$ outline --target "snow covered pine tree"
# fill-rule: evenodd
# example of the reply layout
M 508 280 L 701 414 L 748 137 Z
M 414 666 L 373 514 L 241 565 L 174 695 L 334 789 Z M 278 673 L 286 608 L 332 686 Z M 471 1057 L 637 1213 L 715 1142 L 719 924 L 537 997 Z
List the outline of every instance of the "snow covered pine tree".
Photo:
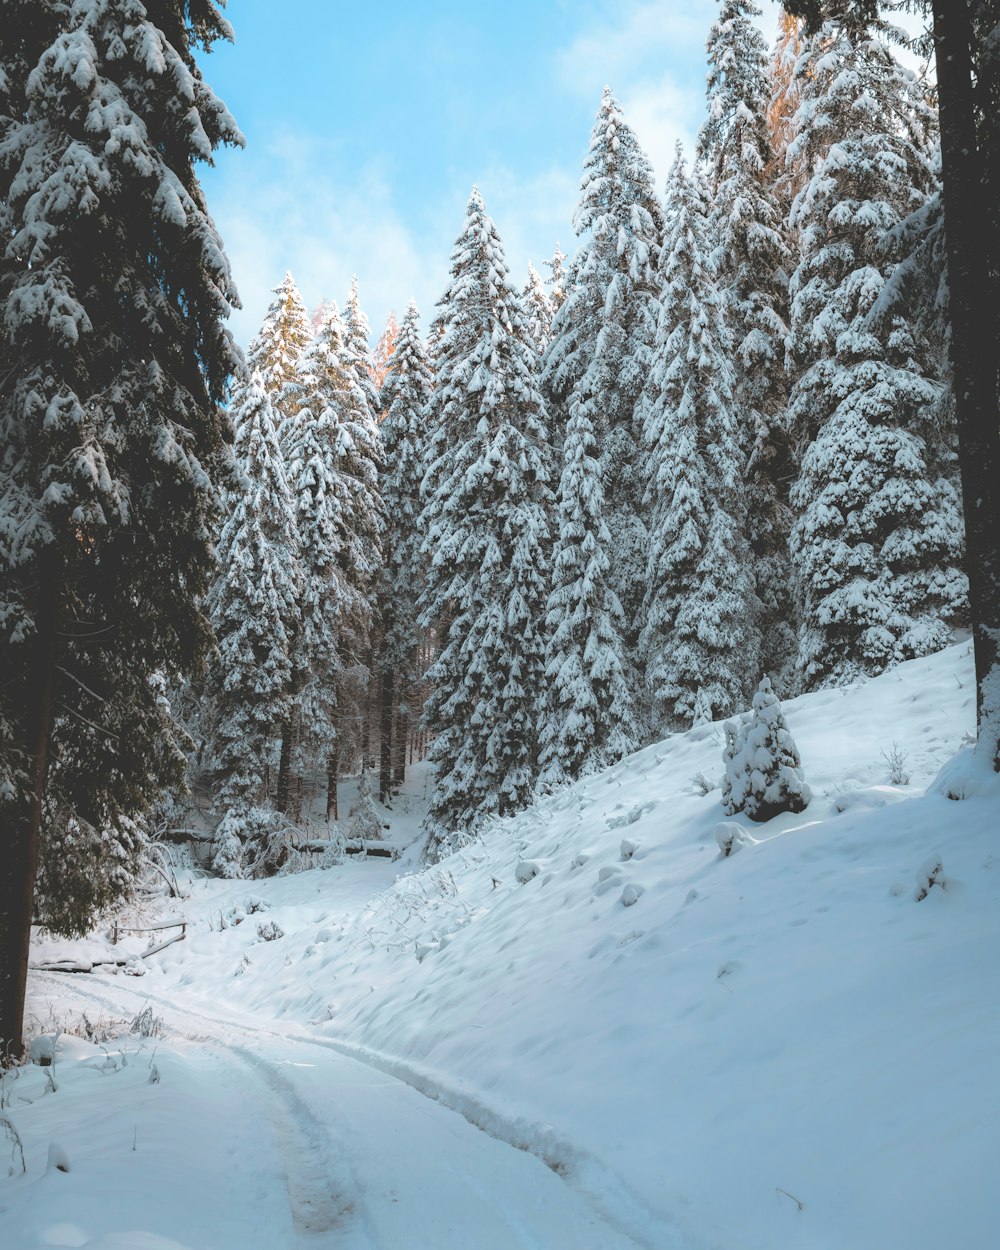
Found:
M 270 403 L 259 374 L 254 372 L 233 400 L 239 487 L 228 500 L 228 514 L 219 543 L 219 574 L 207 600 L 219 650 L 210 668 L 208 691 L 215 705 L 213 755 L 214 771 L 227 820 L 221 838 L 227 849 L 217 848 L 215 868 L 232 877 L 243 858 L 236 831 L 249 810 L 263 802 L 273 743 L 290 714 L 294 654 L 298 635 L 302 581 L 299 565 L 300 543 L 288 481 Z M 260 816 L 255 825 L 267 824 Z
M 574 224 L 580 241 L 572 266 L 572 281 L 552 324 L 552 338 L 543 364 L 542 385 L 550 413 L 553 446 L 560 449 L 574 402 L 586 405 L 593 430 L 604 497 L 604 519 L 609 535 L 609 582 L 623 608 L 625 626 L 619 661 L 630 674 L 634 639 L 645 583 L 646 538 L 641 502 L 644 483 L 637 434 L 636 409 L 649 368 L 658 310 L 656 269 L 663 232 L 663 211 L 654 188 L 652 168 L 611 91 L 605 88 L 592 132 Z
M 6 363 L 0 395 L 0 581 L 4 681 L 0 690 L 0 821 L 6 832 L 0 900 L 0 1053 L 20 1053 L 28 945 L 39 843 L 71 820 L 91 843 L 88 901 L 98 906 L 127 883 L 141 816 L 163 786 L 181 782 L 185 755 L 163 694 L 163 681 L 199 668 L 211 635 L 199 605 L 212 564 L 215 495 L 209 473 L 225 453 L 228 426 L 221 407 L 239 356 L 222 321 L 238 298 L 193 168 L 221 143 L 243 143 L 234 121 L 201 79 L 193 48 L 232 35 L 215 2 L 78 1 L 66 4 L 5 3 L 0 24 L 0 232 L 5 246 L 0 271 L 0 355 Z M 55 869 L 48 889 L 66 886 Z
M 443 632 L 443 650 L 428 675 L 437 684 L 424 713 L 435 738 L 430 756 L 437 767 L 436 785 L 425 824 L 430 834 L 427 857 L 439 859 L 491 815 L 514 812 L 530 803 L 537 774 L 539 696 L 545 685 L 543 620 L 549 557 L 550 463 L 544 406 L 535 381 L 537 354 L 526 327 L 519 297 L 510 285 L 501 241 L 476 189 L 452 255 L 452 281 L 440 303 L 442 334 L 434 355 L 438 380 L 427 410 L 437 457 L 426 473 L 421 528 L 429 564 L 422 614 L 424 624 Z
M 385 414 L 381 426 L 386 466 L 381 485 L 386 522 L 380 594 L 381 642 L 380 663 L 382 698 L 389 701 L 395 713 L 390 729 L 389 752 L 394 760 L 394 781 L 402 781 L 401 769 L 405 767 L 405 750 L 411 722 L 410 702 L 419 675 L 418 600 L 424 577 L 418 529 L 420 483 L 423 443 L 424 412 L 430 396 L 432 375 L 419 333 L 419 312 L 411 301 L 398 333 L 381 394 Z M 387 802 L 393 779 L 386 776 L 386 759 L 380 770 L 380 800 Z M 386 750 L 384 729 L 382 751 Z
M 755 21 L 761 10 L 750 0 L 721 0 L 720 14 L 709 36 L 708 118 L 699 135 L 699 153 L 707 166 L 710 194 L 710 265 L 719 290 L 720 306 L 732 343 L 733 403 L 739 426 L 737 434 L 745 469 L 748 517 L 746 530 L 761 613 L 760 627 L 764 668 L 777 673 L 791 670 L 795 649 L 794 615 L 787 548 L 791 517 L 787 495 L 792 471 L 785 419 L 788 385 L 784 364 L 790 257 L 781 210 L 769 184 L 774 159 L 767 119 L 770 96 L 767 48 Z
M 1000 427 L 997 422 L 998 392 L 997 358 L 1000 339 L 1000 175 L 1000 63 L 995 55 L 996 0 L 927 0 L 923 7 L 932 11 L 941 145 L 949 290 L 950 352 L 953 368 L 966 539 L 966 553 L 977 681 L 977 750 L 996 770 L 1000 770 Z M 787 9 L 808 19 L 814 27 L 836 11 L 864 27 L 878 16 L 878 0 L 853 0 L 835 5 L 829 0 L 786 0 Z
M 883 325 L 870 317 L 893 267 L 884 245 L 887 232 L 924 204 L 934 188 L 930 136 L 933 121 L 920 83 L 897 63 L 886 45 L 866 32 L 832 21 L 807 40 L 797 71 L 802 87 L 790 154 L 813 172 L 792 205 L 792 224 L 799 238 L 800 260 L 791 281 L 792 307 L 789 354 L 797 371 L 788 412 L 800 446 L 800 470 L 790 498 L 799 512 L 790 537 L 799 603 L 799 668 L 807 686 L 844 683 L 942 647 L 965 610 L 966 582 L 961 569 L 961 514 L 956 491 L 935 458 L 928 422 L 943 382 L 933 377 L 934 356 L 901 308 Z
M 764 676 L 754 697 L 750 719 L 738 727 L 732 722 L 726 723 L 725 776 L 722 797 L 723 808 L 728 816 L 743 810 L 755 822 L 764 822 L 783 812 L 802 812 L 811 800 L 811 792 L 802 775 L 800 756 L 787 726 L 778 700 L 772 691 L 769 678 Z
M 274 298 L 269 306 L 260 329 L 250 344 L 247 355 L 249 371 L 259 374 L 274 411 L 280 437 L 284 437 L 283 423 L 295 407 L 297 373 L 301 360 L 313 337 L 313 331 L 304 302 L 291 274 L 287 272 L 282 281 L 274 290 Z
M 680 146 L 668 178 L 667 233 L 661 256 L 662 302 L 651 373 L 640 405 L 648 458 L 649 554 L 639 651 L 644 663 L 654 730 L 660 733 L 728 715 L 745 704 L 759 671 L 758 609 L 745 530 L 746 510 L 725 326 L 708 266 L 706 200 L 701 186 L 686 174 Z

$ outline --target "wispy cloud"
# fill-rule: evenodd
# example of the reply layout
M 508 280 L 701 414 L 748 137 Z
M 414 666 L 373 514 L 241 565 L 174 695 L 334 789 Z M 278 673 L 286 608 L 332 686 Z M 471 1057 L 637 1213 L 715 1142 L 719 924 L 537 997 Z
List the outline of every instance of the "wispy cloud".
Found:
M 690 154 L 705 112 L 706 38 L 719 10 L 717 0 L 690 0 L 681 7 L 673 0 L 634 0 L 630 3 L 608 4 L 555 55 L 555 72 L 564 90 L 589 96 L 596 104 L 603 86 L 610 85 L 621 100 L 625 114 L 650 158 L 660 187 L 673 157 L 674 144 L 680 139 Z M 762 29 L 769 41 L 777 28 L 778 4 L 773 0 L 760 0 Z
M 275 134 L 256 158 L 233 156 L 246 162 L 239 172 L 227 171 L 226 179 L 210 196 L 211 209 L 224 239 L 244 308 L 231 319 L 237 339 L 245 345 L 260 325 L 273 288 L 290 269 L 310 308 L 326 297 L 343 303 L 353 274 L 358 274 L 363 303 L 377 335 L 391 308 L 401 312 L 412 295 L 427 311 L 439 292 L 445 256 L 430 254 L 396 204 L 377 161 L 348 173 L 338 164 L 336 144 L 307 135 Z

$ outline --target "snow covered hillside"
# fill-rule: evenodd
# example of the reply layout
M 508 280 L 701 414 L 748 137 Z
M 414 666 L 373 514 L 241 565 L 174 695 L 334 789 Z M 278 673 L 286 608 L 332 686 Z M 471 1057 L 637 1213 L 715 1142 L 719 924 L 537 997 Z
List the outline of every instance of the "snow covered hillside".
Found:
M 145 977 L 33 975 L 31 1008 L 48 1029 L 79 1010 L 132 1019 L 147 1002 L 164 1022 L 160 1083 L 136 1078 L 136 1062 L 93 1080 L 93 1048 L 66 1037 L 58 1094 L 44 1094 L 43 1070 L 32 1069 L 5 1099 L 27 1151 L 28 1173 L 0 1182 L 0 1244 L 13 1250 L 51 1244 L 144 1250 L 171 1236 L 192 1250 L 268 1246 L 518 1246 L 573 1250 L 604 1247 L 875 1250 L 992 1247 L 1000 1208 L 988 1170 L 1000 1147 L 1000 1086 L 994 1069 L 999 1026 L 1000 779 L 977 775 L 961 745 L 975 723 L 971 650 L 967 643 L 900 667 L 862 686 L 807 695 L 784 706 L 814 796 L 806 812 L 758 825 L 736 817 L 748 837 L 728 859 L 718 849 L 719 789 L 704 795 L 698 774 L 717 784 L 722 775 L 720 724 L 670 738 L 498 825 L 435 869 L 396 877 L 402 865 L 378 861 L 256 882 L 198 881 L 182 905 L 190 936 L 149 959 Z M 245 1067 L 268 1063 L 271 1102 L 287 1083 L 276 1154 L 364 1166 L 357 1190 L 317 1241 L 298 1217 L 290 1231 L 246 1215 L 229 1164 L 217 1200 L 243 1215 L 220 1219 L 197 1172 L 209 1126 L 248 1119 L 219 1057 L 223 1042 Z M 454 1150 L 473 1158 L 454 1124 L 502 1155 L 483 1155 L 481 1189 L 498 1201 L 457 1207 L 441 1231 Z M 563 1200 L 502 1170 L 514 1145 L 544 1160 L 557 1187 L 590 1212 L 531 1224 Z M 176 1150 L 112 1183 L 130 1165 L 131 1127 L 170 1108 Z M 49 1143 L 74 1137 L 90 1145 L 90 1181 L 105 1196 L 100 1206 L 77 1173 L 44 1172 Z M 84 944 L 40 943 L 35 958 L 106 951 L 104 936 Z M 145 1216 L 146 1241 L 107 1239 Z M 234 1127 L 231 1157 L 264 1150 Z M 57 1184 L 64 1188 L 58 1223 L 41 1211 Z M 260 1181 L 259 1211 L 269 1212 L 279 1199 Z M 103 1133 L 114 1094 L 120 1133 Z M 387 1223 L 392 1191 L 407 1210 Z

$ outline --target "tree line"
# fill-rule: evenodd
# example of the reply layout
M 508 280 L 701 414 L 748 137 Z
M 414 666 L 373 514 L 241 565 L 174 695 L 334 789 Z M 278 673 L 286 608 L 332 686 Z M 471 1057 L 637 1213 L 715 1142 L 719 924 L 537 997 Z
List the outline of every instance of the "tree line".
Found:
M 808 32 L 788 15 L 769 51 L 749 0 L 725 0 L 708 40 L 708 111 L 693 164 L 678 149 L 661 201 L 650 165 L 610 89 L 603 93 L 585 162 L 572 260 L 556 250 L 547 284 L 532 267 L 523 290 L 514 289 L 496 227 L 474 190 L 426 343 L 411 305 L 376 395 L 363 336 L 330 329 L 329 310 L 310 344 L 309 316 L 287 278 L 249 355 L 271 401 L 289 475 L 313 474 L 310 486 L 290 485 L 296 504 L 268 502 L 269 514 L 311 526 L 303 602 L 324 608 L 329 630 L 296 679 L 283 678 L 275 707 L 299 699 L 300 752 L 360 757 L 357 730 L 379 673 L 383 800 L 392 792 L 392 729 L 415 715 L 415 682 L 428 685 L 422 714 L 435 770 L 427 853 L 436 858 L 490 819 L 523 808 L 537 791 L 601 768 L 665 733 L 730 716 L 748 705 L 764 674 L 781 696 L 852 681 L 942 647 L 968 616 L 954 395 L 941 290 L 944 280 L 936 116 L 928 83 L 900 65 L 878 27 L 837 19 Z M 264 712 L 252 664 L 221 673 L 263 729 L 256 770 L 238 796 L 246 808 L 259 793 L 280 714 Z M 292 445 L 325 402 L 327 486 Z M 322 537 L 319 502 L 364 479 L 348 510 L 352 533 Z M 273 646 L 321 636 L 320 624 L 270 606 Z M 339 463 L 342 434 L 358 410 L 366 412 L 364 472 Z M 341 363 L 321 403 L 312 392 L 316 346 Z M 282 536 L 273 557 L 289 577 L 296 575 Z M 316 720 L 307 690 L 330 700 L 325 721 Z M 288 811 L 284 749 L 275 802 Z M 241 725 L 233 732 L 245 766 L 248 737 Z M 264 461 L 253 452 L 243 472 L 265 473 Z M 344 326 L 360 324 L 353 291 Z M 224 586 L 240 563 L 226 557 Z

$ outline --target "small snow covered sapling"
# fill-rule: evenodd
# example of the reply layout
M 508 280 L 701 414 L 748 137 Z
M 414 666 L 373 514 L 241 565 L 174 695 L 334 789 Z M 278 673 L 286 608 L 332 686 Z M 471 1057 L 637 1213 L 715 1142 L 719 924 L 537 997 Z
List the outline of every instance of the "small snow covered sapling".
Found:
M 908 753 L 904 750 L 894 741 L 889 750 L 881 750 L 882 757 L 888 766 L 890 782 L 894 785 L 908 785 L 910 781 L 910 772 L 907 766 Z
M 348 825 L 348 837 L 353 840 L 362 841 L 382 838 L 382 823 L 374 802 L 369 772 L 365 764 L 359 780 L 357 795 L 349 810 Z
M 746 723 L 730 721 L 724 725 L 725 745 L 723 756 L 725 772 L 722 784 L 722 806 L 726 815 L 734 815 L 744 809 L 746 797 L 746 783 L 747 775 L 743 765 L 742 752 L 746 734 Z
M 811 792 L 802 775 L 800 757 L 781 711 L 780 703 L 771 690 L 769 678 L 764 676 L 753 700 L 753 710 L 742 751 L 743 763 L 748 776 L 744 810 L 753 821 L 764 822 L 783 812 L 802 812 L 810 801 Z
M 742 809 L 755 822 L 764 822 L 783 812 L 802 812 L 810 800 L 811 792 L 802 775 L 801 760 L 769 681 L 765 675 L 754 698 L 751 719 L 738 729 L 731 723 L 726 726 L 727 743 L 724 753 L 726 776 L 723 792 L 724 809 L 729 816 Z

